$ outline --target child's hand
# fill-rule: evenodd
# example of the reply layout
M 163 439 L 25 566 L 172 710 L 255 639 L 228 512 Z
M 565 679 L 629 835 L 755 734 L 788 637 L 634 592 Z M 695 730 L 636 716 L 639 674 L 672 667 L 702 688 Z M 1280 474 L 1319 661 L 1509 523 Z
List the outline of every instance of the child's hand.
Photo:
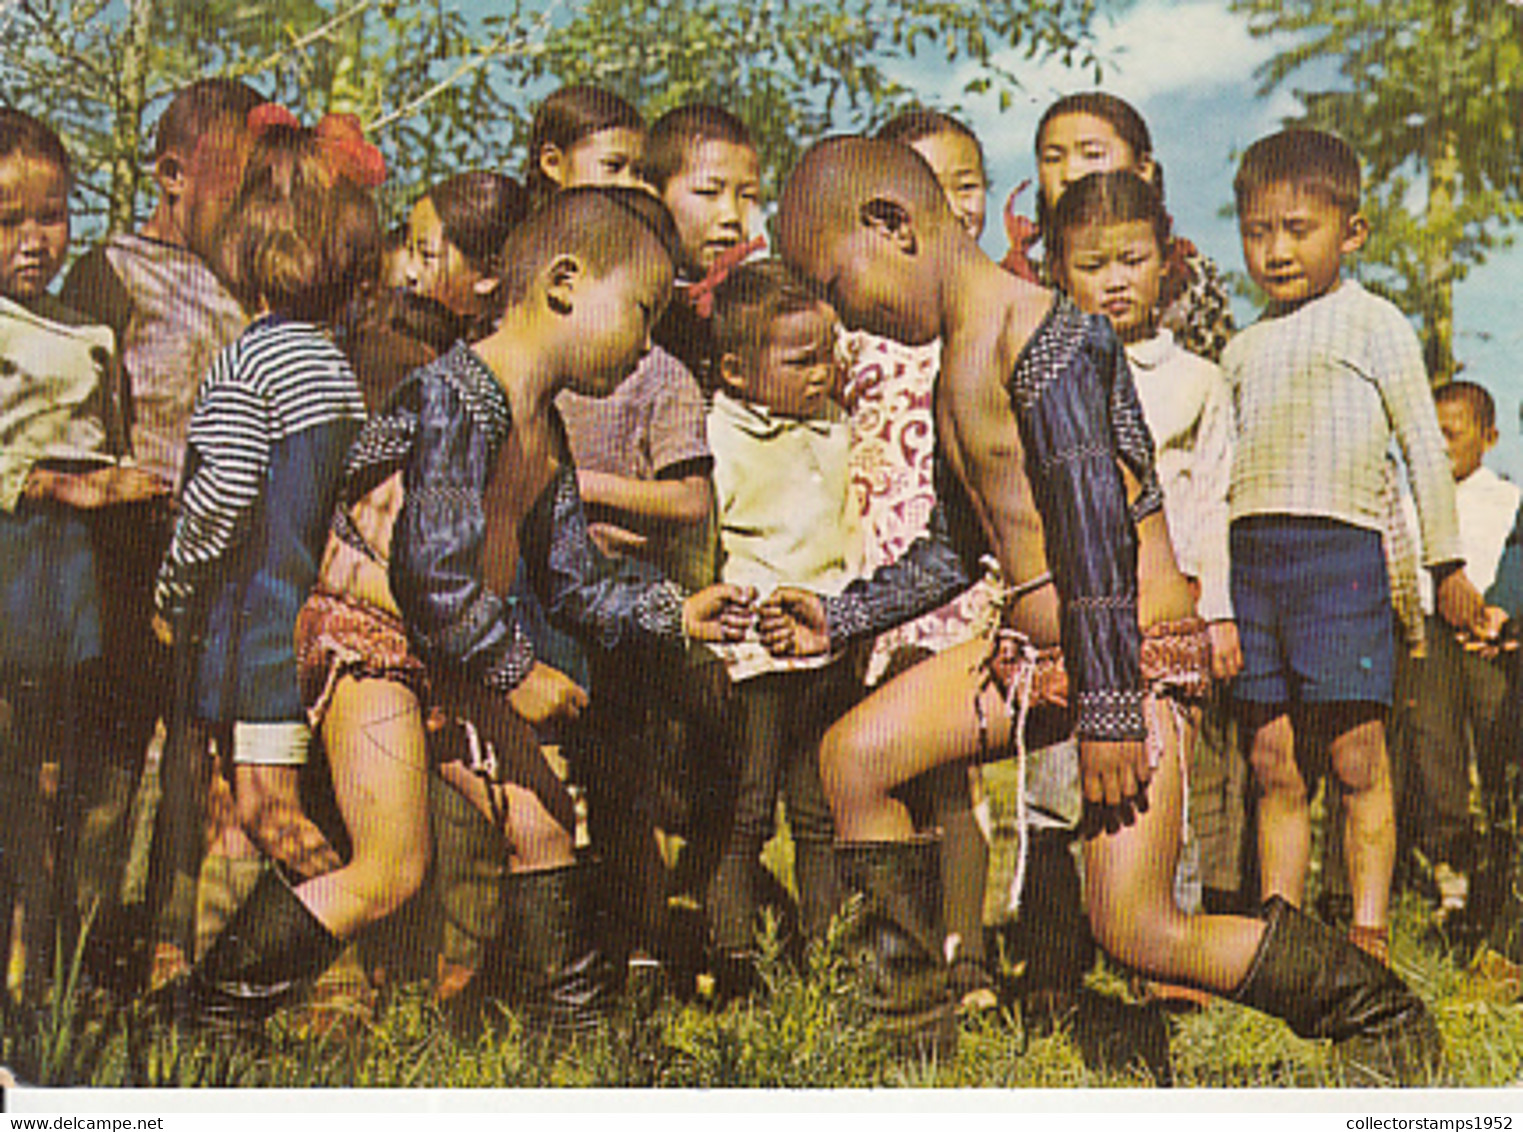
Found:
M 161 645 L 167 648 L 174 647 L 173 631 L 169 622 L 162 614 L 155 612 L 151 619 L 151 627 L 154 635 Z
M 1456 569 L 1449 574 L 1436 589 L 1436 606 L 1439 613 L 1448 624 L 1463 634 L 1485 639 L 1487 622 L 1486 608 L 1482 596 L 1468 578 L 1463 569 Z
M 753 605 L 756 595 L 755 588 L 718 583 L 686 598 L 683 609 L 683 630 L 688 639 L 711 642 L 737 642 L 743 639 L 755 620 Z
M 509 704 L 517 714 L 533 726 L 555 721 L 574 721 L 588 705 L 589 699 L 586 691 L 562 672 L 536 660 L 527 676 L 508 695 Z
M 649 539 L 645 536 L 616 524 L 604 522 L 597 522 L 588 524 L 588 535 L 606 557 L 618 558 L 638 553 L 647 547 Z
M 1224 681 L 1232 679 L 1243 669 L 1244 659 L 1239 635 L 1234 620 L 1213 621 L 1207 626 L 1211 650 L 1212 675 L 1218 680 Z
M 116 504 L 139 502 L 168 494 L 169 486 L 151 473 L 139 468 L 112 466 L 81 474 L 50 474 L 45 492 L 58 501 L 77 509 L 92 510 Z
M 1484 611 L 1484 628 L 1478 636 L 1460 635 L 1460 643 L 1465 650 L 1478 653 L 1488 659 L 1494 658 L 1504 651 L 1515 651 L 1520 643 L 1514 638 L 1504 638 L 1503 633 L 1510 619 L 1508 612 L 1500 607 L 1487 605 Z
M 789 587 L 779 587 L 758 608 L 758 636 L 773 656 L 812 656 L 826 653 L 830 647 L 830 638 L 823 605 L 818 596 L 808 591 Z
M 1097 805 L 1118 806 L 1139 796 L 1151 775 L 1146 742 L 1142 740 L 1116 741 L 1082 740 L 1078 743 L 1080 772 L 1086 801 Z

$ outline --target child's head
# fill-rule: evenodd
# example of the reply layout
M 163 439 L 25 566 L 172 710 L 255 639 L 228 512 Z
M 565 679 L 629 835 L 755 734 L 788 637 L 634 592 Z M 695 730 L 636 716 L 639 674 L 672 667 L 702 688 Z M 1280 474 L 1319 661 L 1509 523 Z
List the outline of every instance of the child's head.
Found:
M 432 299 L 464 318 L 481 318 L 499 306 L 492 296 L 499 286 L 503 269 L 502 250 L 509 234 L 529 215 L 528 193 L 511 177 L 488 171 L 472 171 L 453 176 L 433 186 L 414 206 L 408 220 L 408 255 L 404 278 L 407 289 Z
M 23 303 L 41 297 L 61 267 L 68 249 L 70 235 L 68 197 L 72 182 L 69 156 L 57 135 L 40 121 L 18 110 L 0 106 L 0 294 Z
M 722 253 L 749 240 L 759 212 L 760 176 L 759 157 L 749 131 L 740 120 L 720 107 L 697 103 L 668 112 L 652 126 L 645 149 L 641 172 L 670 210 L 681 238 L 683 260 L 678 266 L 689 278 L 701 278 Z
M 504 272 L 501 293 L 505 308 L 547 328 L 561 362 L 558 384 L 590 396 L 606 396 L 635 368 L 649 347 L 651 330 L 664 311 L 675 275 L 679 240 L 667 208 L 642 188 L 590 186 L 563 191 L 511 233 L 503 250 Z
M 1057 281 L 1083 311 L 1108 315 L 1121 340 L 1130 342 L 1151 336 L 1155 325 L 1165 256 L 1170 236 L 1170 220 L 1155 188 L 1137 174 L 1127 171 L 1092 173 L 1069 186 L 1054 211 L 1049 226 L 1050 258 Z
M 1164 195 L 1162 170 L 1154 157 L 1150 132 L 1138 111 L 1124 100 L 1104 92 L 1090 91 L 1064 96 L 1047 108 L 1035 132 L 1039 183 L 1038 220 L 1045 233 L 1050 215 L 1070 185 L 1090 173 L 1128 169 L 1154 184 L 1160 196 Z
M 541 206 L 557 191 L 582 185 L 639 185 L 639 165 L 644 151 L 646 128 L 640 113 L 623 98 L 607 90 L 587 85 L 561 87 L 540 105 L 533 120 L 525 180 L 535 207 Z
M 383 237 L 373 196 L 335 168 L 336 157 L 315 130 L 287 124 L 272 124 L 257 132 L 238 191 L 223 222 L 219 249 L 221 269 L 231 292 L 250 310 L 263 310 L 317 323 L 333 320 L 361 287 L 377 281 Z
M 879 139 L 908 145 L 926 160 L 944 191 L 953 213 L 976 241 L 985 228 L 988 184 L 983 148 L 977 137 L 969 127 L 952 116 L 938 111 L 920 108 L 902 112 L 880 127 L 875 136 Z
M 1287 129 L 1253 143 L 1243 156 L 1233 185 L 1246 266 L 1254 281 L 1277 307 L 1295 306 L 1335 289 L 1340 282 L 1342 257 L 1357 252 L 1368 236 L 1368 223 L 1359 212 L 1360 172 L 1357 156 L 1347 144 L 1335 136 L 1317 130 Z
M 765 406 L 775 414 L 798 419 L 821 416 L 839 378 L 836 350 L 837 327 L 834 312 L 780 260 L 770 259 L 742 265 L 728 275 L 715 290 L 714 334 L 720 374 L 726 389 L 738 398 Z
M 1495 422 L 1495 404 L 1489 392 L 1479 384 L 1466 381 L 1453 381 L 1436 389 L 1434 395 L 1439 424 L 1447 445 L 1456 482 L 1465 480 L 1479 468 L 1485 455 L 1497 442 L 1498 434 Z
M 196 82 L 177 92 L 158 120 L 153 153 L 154 172 L 170 222 L 168 233 L 208 263 L 215 263 L 217 230 L 239 186 L 249 141 L 247 122 L 249 113 L 266 100 L 243 82 L 214 77 Z
M 801 275 L 824 288 L 829 302 L 849 325 L 910 344 L 928 343 L 941 333 L 942 271 L 953 256 L 976 249 L 953 214 L 927 163 L 904 145 L 859 137 L 837 137 L 824 140 L 806 152 L 784 185 L 777 221 L 779 254 Z

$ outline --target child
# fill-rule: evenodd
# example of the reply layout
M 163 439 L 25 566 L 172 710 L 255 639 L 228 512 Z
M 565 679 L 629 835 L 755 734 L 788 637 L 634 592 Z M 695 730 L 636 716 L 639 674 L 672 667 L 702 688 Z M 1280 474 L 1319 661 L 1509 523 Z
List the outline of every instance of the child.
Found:
M 130 447 L 137 465 L 171 489 L 179 482 L 196 390 L 215 357 L 243 331 L 249 316 L 216 275 L 218 230 L 238 186 L 248 149 L 247 116 L 264 98 L 241 81 L 208 78 L 191 84 L 174 94 L 157 122 L 151 167 L 159 196 L 154 210 L 138 231 L 114 234 L 76 260 L 63 283 L 62 299 L 115 331 L 122 366 Z M 167 495 L 120 511 L 111 528 L 111 568 L 102 575 L 105 642 L 115 732 L 105 748 L 108 761 L 94 781 L 81 849 L 80 901 L 101 903 L 85 957 L 97 978 L 133 950 L 125 934 L 138 930 L 131 917 L 116 916 L 130 836 L 129 814 L 158 720 L 170 720 L 171 675 L 168 651 L 159 646 L 150 628 L 155 579 L 174 530 Z M 212 774 L 204 736 L 186 734 L 183 728 L 160 762 L 160 776 L 173 794 L 184 784 L 190 804 L 182 827 L 174 820 L 175 804 L 160 806 L 154 841 L 154 872 L 168 878 L 176 869 L 165 862 L 200 859 L 204 824 L 218 831 L 219 851 L 254 866 L 257 852 L 239 833 L 222 776 Z M 182 877 L 169 906 L 156 908 L 165 966 L 183 961 L 169 941 L 190 941 L 197 916 L 194 872 Z M 216 897 L 236 897 L 236 892 L 209 892 L 202 908 L 219 911 Z M 205 873 L 220 885 L 237 870 L 217 869 Z
M 1241 651 L 1230 609 L 1227 511 L 1233 434 L 1230 401 L 1217 366 L 1180 348 L 1169 331 L 1158 327 L 1158 306 L 1171 225 L 1159 195 L 1149 183 L 1131 171 L 1088 174 L 1067 188 L 1049 220 L 1049 255 L 1056 278 L 1082 311 L 1108 316 L 1126 350 L 1143 411 L 1153 437 L 1167 523 L 1178 562 L 1196 595 L 1197 611 L 1208 623 L 1214 678 L 1227 681 L 1241 668 Z M 1187 842 L 1175 884 L 1181 907 L 1194 912 L 1200 905 L 1199 843 L 1185 820 Z M 1201 744 L 1199 731 L 1192 731 L 1184 793 L 1188 812 Z M 1199 1002 L 1199 992 L 1154 983 L 1151 993 Z
M 714 458 L 722 580 L 767 592 L 784 583 L 836 594 L 860 571 L 862 546 L 858 508 L 849 486 L 850 424 L 830 396 L 838 383 L 835 315 L 777 260 L 764 260 L 738 267 L 715 290 L 715 336 L 721 380 L 707 423 Z M 753 988 L 758 899 L 753 880 L 760 852 L 772 836 L 779 795 L 785 798 L 803 930 L 809 938 L 822 939 L 839 902 L 831 851 L 834 832 L 819 776 L 818 745 L 823 732 L 856 700 L 860 685 L 854 662 L 843 656 L 774 659 L 757 640 L 721 647 L 734 689 L 735 740 L 739 746 L 739 780 L 730 832 L 708 890 L 708 912 L 720 998 Z
M 1260 787 L 1259 844 L 1263 892 L 1300 904 L 1310 848 L 1308 788 L 1297 763 L 1297 746 L 1325 747 L 1346 805 L 1343 835 L 1353 902 L 1352 936 L 1380 959 L 1386 952 L 1389 889 L 1395 850 L 1395 828 L 1384 720 L 1392 695 L 1394 640 L 1382 539 L 1386 453 L 1393 432 L 1405 456 L 1421 525 L 1424 562 L 1437 582 L 1437 608 L 1447 621 L 1470 632 L 1484 632 L 1483 602 L 1463 571 L 1451 476 L 1428 390 L 1419 343 L 1397 309 L 1341 277 L 1341 260 L 1363 246 L 1369 227 L 1359 208 L 1360 176 L 1357 158 L 1341 140 L 1313 130 L 1287 130 L 1255 142 L 1244 155 L 1234 186 L 1248 272 L 1269 299 L 1264 316 L 1230 343 L 1222 367 L 1233 396 L 1238 434 L 1231 489 L 1232 594 L 1245 658 L 1234 690 L 1252 734 L 1251 761 Z
M 1470 814 L 1469 736 L 1473 736 L 1476 760 L 1488 813 L 1495 828 L 1506 821 L 1508 799 L 1506 773 L 1513 742 L 1505 701 L 1509 689 L 1505 665 L 1463 647 L 1433 613 L 1432 587 L 1424 587 L 1428 655 L 1419 661 L 1420 687 L 1411 719 L 1411 740 L 1417 792 L 1427 803 L 1418 827 L 1419 841 L 1432 865 L 1443 915 L 1463 910 L 1468 898 L 1468 874 L 1473 865 Z M 1460 539 L 1468 575 L 1483 592 L 1491 588 L 1509 535 L 1519 519 L 1523 491 L 1481 464 L 1484 456 L 1497 442 L 1494 400 L 1484 387 L 1469 381 L 1453 381 L 1434 391 L 1439 426 L 1447 446 L 1454 480 Z
M 749 594 L 718 587 L 692 597 L 642 571 L 611 570 L 590 544 L 551 401 L 563 386 L 594 394 L 610 392 L 638 361 L 669 292 L 673 269 L 662 235 L 660 206 L 638 190 L 585 190 L 568 194 L 514 232 L 502 252 L 504 310 L 494 332 L 473 347 L 462 343 L 411 377 L 352 450 L 319 587 L 308 600 L 297 629 L 304 697 L 322 732 L 355 854 L 344 868 L 291 889 L 270 872 L 188 980 L 191 1002 L 202 1015 L 259 1016 L 277 1005 L 296 981 L 324 970 L 347 938 L 404 902 L 420 882 L 428 859 L 422 714 L 432 679 L 458 683 L 505 704 L 522 737 L 515 748 L 496 752 L 512 779 L 532 787 L 508 792 L 516 849 L 530 832 L 558 839 L 559 863 L 510 876 L 504 897 L 532 1019 L 574 1029 L 596 1022 L 604 1007 L 601 956 L 584 931 L 582 878 L 570 858 L 570 830 L 557 830 L 531 788 L 548 773 L 527 725 L 574 713 L 584 701 L 578 687 L 540 662 L 513 606 L 503 600 L 523 562 L 551 614 L 575 623 L 607 644 L 639 631 L 673 642 L 740 635 L 750 623 Z
M 1423 1006 L 1388 970 L 1280 900 L 1269 903 L 1264 918 L 1183 916 L 1171 900 L 1182 804 L 1175 717 L 1157 697 L 1199 694 L 1209 681 L 1208 642 L 1168 540 L 1149 438 L 1121 352 L 1107 323 L 1010 275 L 985 258 L 947 209 L 944 195 L 920 159 L 898 146 L 838 137 L 809 150 L 785 186 L 778 221 L 783 256 L 820 285 L 848 321 L 914 344 L 945 336 L 936 405 L 948 475 L 933 538 L 832 598 L 781 588 L 763 607 L 759 630 L 774 653 L 820 652 L 905 619 L 968 583 L 967 563 L 990 546 L 1000 560 L 1008 595 L 995 647 L 975 641 L 925 661 L 875 693 L 831 729 L 823 744 L 820 767 L 837 825 L 842 882 L 865 896 L 854 940 L 869 964 L 866 986 L 881 1008 L 937 1044 L 949 1040 L 933 837 L 919 837 L 893 789 L 925 769 L 1019 743 L 1032 700 L 1073 704 L 1084 790 L 1095 826 L 1086 844 L 1088 909 L 1097 938 L 1117 958 L 1155 976 L 1193 983 L 1286 1017 L 1300 1033 L 1337 1038 L 1352 1074 L 1423 1079 L 1434 1067 L 1438 1036 Z M 1033 661 L 1032 653 L 1061 641 L 1064 671 Z M 1037 713 L 1054 730 L 1066 723 Z
M 657 330 L 656 342 L 683 362 L 707 391 L 717 386 L 717 375 L 713 370 L 713 343 L 707 315 L 713 283 L 710 273 L 722 272 L 756 247 L 751 235 L 760 217 L 760 170 L 758 153 L 747 126 L 726 110 L 709 104 L 692 104 L 668 112 L 653 124 L 641 162 L 641 174 L 671 211 L 681 238 L 680 281 L 684 284 Z
M 105 512 L 158 497 L 165 489 L 160 481 L 125 458 L 113 333 L 74 312 L 46 291 L 68 254 L 71 171 L 68 155 L 52 129 L 21 111 L 0 107 L 0 694 L 14 719 L 14 747 L 7 752 L 6 829 L 0 886 L 21 885 L 25 901 L 25 984 L 28 1000 L 40 1003 L 56 926 L 67 943 L 73 940 L 73 838 L 78 832 L 75 792 L 85 785 L 80 759 L 97 755 L 112 722 L 101 671 L 103 624 L 97 576 L 110 549 L 93 545 Z M 52 802 L 56 836 L 51 847 L 42 831 L 41 761 L 57 761 L 59 776 Z M 8 900 L 0 907 L 0 958 L 9 964 L 12 909 Z
M 933 481 L 935 442 L 933 391 L 940 360 L 939 342 L 914 347 L 861 332 L 847 338 L 853 361 L 844 396 L 852 415 L 852 484 L 862 503 L 865 566 L 868 570 L 896 559 L 924 532 L 935 500 Z M 987 803 L 973 803 L 981 785 L 978 767 L 954 766 L 924 783 L 935 813 L 930 823 L 943 829 L 942 871 L 952 979 L 965 1009 L 994 1009 L 999 1005 L 986 959 L 983 918 L 988 867 Z M 914 108 L 895 116 L 878 129 L 876 137 L 910 146 L 928 162 L 954 213 L 975 241 L 983 234 L 988 182 L 982 147 L 976 135 L 958 119 L 938 111 Z M 996 583 L 992 573 L 948 605 L 879 635 L 873 643 L 865 677 L 869 688 L 931 654 L 981 635 L 995 620 Z
M 646 124 L 636 109 L 620 96 L 594 86 L 574 85 L 560 88 L 545 99 L 535 113 L 524 175 L 534 208 L 542 207 L 560 190 L 582 184 L 595 184 L 635 186 L 641 183 L 639 169 L 646 138 Z
M 306 760 L 310 734 L 299 697 L 291 640 L 300 603 L 315 579 L 342 458 L 366 415 L 353 372 L 324 329 L 379 267 L 380 228 L 369 190 L 384 174 L 379 155 L 359 138 L 357 123 L 328 119 L 315 130 L 302 129 L 282 107 L 266 105 L 249 116 L 253 145 L 242 183 L 225 221 L 221 263 L 224 279 L 257 319 L 215 360 L 202 385 L 188 435 L 189 449 L 175 532 L 155 589 L 161 635 L 196 651 L 195 704 L 196 716 L 228 733 L 240 810 L 259 816 L 247 799 L 268 792 L 295 801 L 297 770 Z M 267 845 L 269 853 L 302 874 L 336 866 L 337 859 L 310 821 L 273 823 L 280 843 Z M 263 822 L 253 821 L 255 838 L 263 836 Z
M 1035 224 L 1011 212 L 1023 185 L 1007 201 L 1005 221 L 1012 245 L 1004 263 L 1014 273 L 1037 282 L 1051 282 L 1054 266 L 1050 254 L 1034 265 L 1029 257 L 1032 244 L 1049 238 L 1049 220 L 1068 186 L 1093 171 L 1130 170 L 1151 183 L 1164 196 L 1163 169 L 1154 152 L 1150 132 L 1140 113 L 1127 102 L 1106 92 L 1088 91 L 1062 97 L 1046 108 L 1034 137 L 1039 180 Z M 1234 330 L 1229 296 L 1215 264 L 1183 237 L 1175 237 L 1167 248 L 1164 275 L 1160 285 L 1160 325 L 1172 333 L 1182 348 L 1216 362 Z
M 619 650 L 588 650 L 594 703 L 568 744 L 577 778 L 587 792 L 589 834 L 603 857 L 615 951 L 625 957 L 629 993 L 642 1011 L 659 995 L 668 976 L 661 959 L 670 933 L 667 872 L 656 830 L 677 824 L 657 810 L 668 752 L 723 750 L 712 714 L 691 709 L 695 683 L 688 669 L 706 655 L 703 649 L 679 659 L 633 641 Z M 691 589 L 713 582 L 711 457 L 705 433 L 703 395 L 688 367 L 657 345 L 610 397 L 594 399 L 567 389 L 557 397 L 593 539 L 609 557 L 629 556 L 655 565 L 666 576 Z M 619 96 L 592 87 L 568 87 L 548 97 L 535 114 L 529 180 L 544 187 L 543 196 L 582 185 L 635 185 L 646 138 L 643 118 Z

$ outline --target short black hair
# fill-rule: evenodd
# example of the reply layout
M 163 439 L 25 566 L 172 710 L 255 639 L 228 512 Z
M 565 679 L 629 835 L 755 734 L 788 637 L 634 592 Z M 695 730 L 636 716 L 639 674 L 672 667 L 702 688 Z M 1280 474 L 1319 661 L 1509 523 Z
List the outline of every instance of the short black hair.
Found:
M 987 167 L 986 157 L 981 141 L 973 130 L 959 119 L 945 112 L 925 107 L 916 107 L 898 113 L 879 127 L 872 135 L 879 140 L 890 141 L 912 146 L 915 142 L 944 133 L 956 134 L 972 142 L 977 152 L 981 166 Z
M 738 117 L 716 105 L 699 103 L 683 106 L 668 112 L 656 121 L 650 129 L 641 166 L 643 178 L 660 192 L 682 169 L 692 148 L 705 142 L 714 141 L 723 142 L 756 150 L 756 146 L 750 131 Z
M 1047 237 L 1054 274 L 1061 277 L 1062 265 L 1067 252 L 1068 236 L 1072 230 L 1092 224 L 1110 224 L 1146 221 L 1153 229 L 1162 256 L 1167 257 L 1171 231 L 1171 222 L 1157 189 L 1144 178 L 1129 170 L 1112 170 L 1087 174 L 1069 186 L 1053 211 Z
M 1358 157 L 1350 146 L 1339 137 L 1324 131 L 1297 127 L 1283 130 L 1254 142 L 1243 155 L 1234 183 L 1237 212 L 1241 214 L 1253 196 L 1273 185 L 1288 184 L 1319 195 L 1347 213 L 1358 211 L 1361 194 L 1361 175 Z
M 643 134 L 646 129 L 645 121 L 637 109 L 620 95 L 593 85 L 575 84 L 560 88 L 547 97 L 538 107 L 532 123 L 529 150 L 524 169 L 524 180 L 535 207 L 541 206 L 560 189 L 544 173 L 540 165 L 541 150 L 549 143 L 564 152 L 569 150 L 578 142 L 602 131 L 623 128 Z
M 770 258 L 742 264 L 729 273 L 714 290 L 714 351 L 716 359 L 730 353 L 750 360 L 767 344 L 772 323 L 778 318 L 816 309 L 823 303 L 817 292 L 780 259 Z
M 431 187 L 426 195 L 438 214 L 445 239 L 458 250 L 471 266 L 485 275 L 496 275 L 502 268 L 501 254 L 507 237 L 530 213 L 528 192 L 512 177 L 492 171 L 474 170 L 452 176 Z
M 17 153 L 54 165 L 62 172 L 67 180 L 73 180 L 70 157 L 60 138 L 49 126 L 31 115 L 11 107 L 0 107 L 0 158 L 6 158 Z
M 633 243 L 643 233 L 655 241 L 675 267 L 680 261 L 680 238 L 666 205 L 645 190 L 622 186 L 583 186 L 564 190 L 510 233 L 502 254 L 504 266 L 500 291 L 503 309 L 525 301 L 535 278 L 556 255 L 574 254 L 584 260 L 591 271 L 601 275 L 631 256 Z
M 159 118 L 156 129 L 153 156 L 155 162 L 171 150 L 177 150 L 188 157 L 193 154 L 202 136 L 220 126 L 231 125 L 236 129 L 244 129 L 250 111 L 268 100 L 242 81 L 223 78 L 208 78 L 190 84 L 177 92 Z
M 1434 403 L 1462 402 L 1468 406 L 1473 417 L 1482 430 L 1488 431 L 1495 428 L 1496 416 L 1495 402 L 1488 390 L 1474 382 L 1459 380 L 1448 382 L 1434 390 Z

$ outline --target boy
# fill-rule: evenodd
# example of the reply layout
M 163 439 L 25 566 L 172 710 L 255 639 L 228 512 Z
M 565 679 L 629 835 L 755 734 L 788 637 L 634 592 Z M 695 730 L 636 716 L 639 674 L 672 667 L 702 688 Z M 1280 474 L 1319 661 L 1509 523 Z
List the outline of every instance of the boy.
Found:
M 919 837 L 893 789 L 927 768 L 1025 743 L 1020 725 L 1034 699 L 1074 704 L 1076 720 L 1038 711 L 1049 735 L 1074 725 L 1088 804 L 1087 902 L 1096 937 L 1114 956 L 1158 978 L 1189 982 L 1283 1017 L 1302 1035 L 1335 1038 L 1352 1080 L 1425 1080 L 1436 1068 L 1439 1038 L 1426 1009 L 1392 973 L 1287 904 L 1271 900 L 1262 918 L 1181 915 L 1171 897 L 1180 836 L 1179 712 L 1165 711 L 1157 696 L 1203 692 L 1210 678 L 1205 633 L 1168 541 L 1147 430 L 1118 344 L 1104 317 L 1086 315 L 990 262 L 952 216 L 929 168 L 909 149 L 853 137 L 823 141 L 806 155 L 782 192 L 778 232 L 784 257 L 821 286 L 850 323 L 915 344 L 942 336 L 945 351 L 936 399 L 937 433 L 948 469 L 932 539 L 831 599 L 782 589 L 763 606 L 760 633 L 773 652 L 816 652 L 904 620 L 968 583 L 968 564 L 992 547 L 1008 586 L 1003 630 L 993 646 L 975 640 L 923 662 L 861 703 L 825 736 L 820 767 L 837 825 L 842 882 L 865 895 L 854 938 L 879 1008 L 938 1040 L 946 1036 L 945 963 L 941 956 L 934 838 Z M 1030 661 L 1033 652 L 1061 641 L 1065 671 Z
M 241 81 L 207 78 L 178 91 L 159 119 L 154 140 L 153 171 L 160 199 L 140 231 L 112 236 L 80 258 L 67 275 L 61 293 L 65 301 L 114 329 L 119 343 L 132 454 L 138 466 L 172 489 L 179 479 L 196 391 L 215 357 L 241 334 L 249 317 L 214 272 L 219 227 L 240 181 L 249 145 L 247 117 L 265 99 Z M 125 942 L 114 940 L 116 907 L 128 845 L 127 816 L 158 719 L 170 717 L 171 676 L 168 653 L 155 642 L 149 628 L 154 578 L 170 542 L 173 522 L 167 505 L 141 505 L 112 527 L 111 569 L 102 573 L 106 641 L 116 729 L 105 771 L 98 779 L 81 846 L 80 903 L 102 902 L 88 955 L 116 964 L 129 951 Z M 196 811 L 210 803 L 225 853 L 257 868 L 257 856 L 233 824 L 228 793 L 203 757 L 160 777 L 172 794 L 186 785 Z M 183 813 L 184 839 L 170 832 L 178 806 L 161 808 L 155 855 L 169 854 L 193 886 L 201 851 L 179 843 L 200 835 L 201 814 Z M 196 912 L 183 882 L 160 924 L 162 966 L 174 968 Z M 174 766 L 188 744 L 203 752 L 205 740 L 187 735 L 177 738 L 165 758 Z
M 1440 894 L 1440 916 L 1463 910 L 1468 898 L 1468 874 L 1474 862 L 1469 813 L 1468 732 L 1472 735 L 1487 807 L 1494 823 L 1506 818 L 1506 769 L 1512 737 L 1504 733 L 1508 682 L 1505 666 L 1462 646 L 1433 613 L 1432 586 L 1424 586 L 1422 595 L 1427 621 L 1428 656 L 1419 661 L 1421 693 L 1416 697 L 1411 722 L 1411 738 L 1418 791 L 1426 801 L 1425 816 L 1416 824 Z M 1494 400 L 1484 387 L 1469 381 L 1454 381 L 1433 392 L 1438 419 L 1452 465 L 1460 536 L 1468 575 L 1479 589 L 1488 590 L 1496 578 L 1507 539 L 1519 519 L 1523 491 L 1482 464 L 1483 457 L 1497 442 Z
M 1360 250 L 1369 226 L 1359 211 L 1360 175 L 1357 157 L 1342 140 L 1313 130 L 1287 130 L 1254 143 L 1245 154 L 1234 184 L 1245 262 L 1269 302 L 1263 317 L 1229 344 L 1222 371 L 1234 398 L 1238 437 L 1230 497 L 1232 589 L 1245 663 L 1234 687 L 1251 736 L 1251 762 L 1260 787 L 1259 846 L 1263 892 L 1300 906 L 1311 847 L 1308 793 L 1295 748 L 1325 749 L 1346 804 L 1343 834 L 1353 905 L 1351 937 L 1382 961 L 1388 949 L 1388 898 L 1395 851 L 1395 826 L 1384 720 L 1392 698 L 1394 647 L 1387 569 L 1382 551 L 1384 462 L 1393 432 L 1404 453 L 1421 526 L 1423 562 L 1435 579 L 1437 610 L 1451 625 L 1480 634 L 1484 604 L 1464 573 L 1452 482 L 1416 336 L 1399 310 L 1341 277 L 1341 259 Z
M 750 236 L 760 216 L 760 160 L 748 128 L 737 118 L 720 107 L 696 103 L 669 112 L 652 125 L 642 162 L 642 174 L 671 212 L 681 239 L 680 281 L 685 283 L 656 331 L 656 341 L 680 359 L 708 391 L 716 387 L 709 317 L 712 283 L 707 277 L 732 266 L 754 246 Z
M 859 512 L 850 484 L 850 423 L 832 397 L 837 379 L 836 316 L 779 261 L 767 260 L 742 265 L 715 289 L 715 337 L 721 383 L 708 418 L 709 443 L 713 447 L 722 580 L 768 592 L 783 583 L 836 594 L 860 572 L 863 551 Z M 757 639 L 719 647 L 735 690 L 732 704 L 739 776 L 730 832 L 708 890 L 707 906 L 720 998 L 756 988 L 754 955 L 759 895 L 755 889 L 759 854 L 772 835 L 779 793 L 785 796 L 803 930 L 809 938 L 822 939 L 839 902 L 831 853 L 834 831 L 819 775 L 818 750 L 821 735 L 859 696 L 857 666 L 847 656 L 772 657 Z
M 574 715 L 585 700 L 578 686 L 537 659 L 519 609 L 507 596 L 522 565 L 549 613 L 607 647 L 642 634 L 672 644 L 740 637 L 751 622 L 748 593 L 720 586 L 693 595 L 628 562 L 612 568 L 588 536 L 553 399 L 564 388 L 605 396 L 636 366 L 669 291 L 673 274 L 661 206 L 636 189 L 570 189 L 510 236 L 501 291 L 505 308 L 493 333 L 470 347 L 462 343 L 412 375 L 349 452 L 343 504 L 336 515 L 319 588 L 308 599 L 295 637 L 310 716 L 321 725 L 354 854 L 343 869 L 290 888 L 269 872 L 193 974 L 187 990 L 203 1014 L 258 1015 L 277 1002 L 293 983 L 322 971 L 345 940 L 394 908 L 420 884 L 428 852 L 422 722 L 431 681 L 464 681 L 478 694 L 497 698 L 505 715 L 531 725 Z M 506 938 L 517 953 L 516 975 L 532 1019 L 570 1029 L 596 1022 L 605 1003 L 603 966 L 582 908 L 587 892 L 571 856 L 570 830 L 548 831 L 549 812 L 533 800 L 535 780 L 546 778 L 538 744 L 528 739 L 518 749 L 497 751 L 506 766 L 509 828 L 522 856 L 533 836 L 555 836 L 561 847 L 557 863 L 511 874 L 505 885 Z

